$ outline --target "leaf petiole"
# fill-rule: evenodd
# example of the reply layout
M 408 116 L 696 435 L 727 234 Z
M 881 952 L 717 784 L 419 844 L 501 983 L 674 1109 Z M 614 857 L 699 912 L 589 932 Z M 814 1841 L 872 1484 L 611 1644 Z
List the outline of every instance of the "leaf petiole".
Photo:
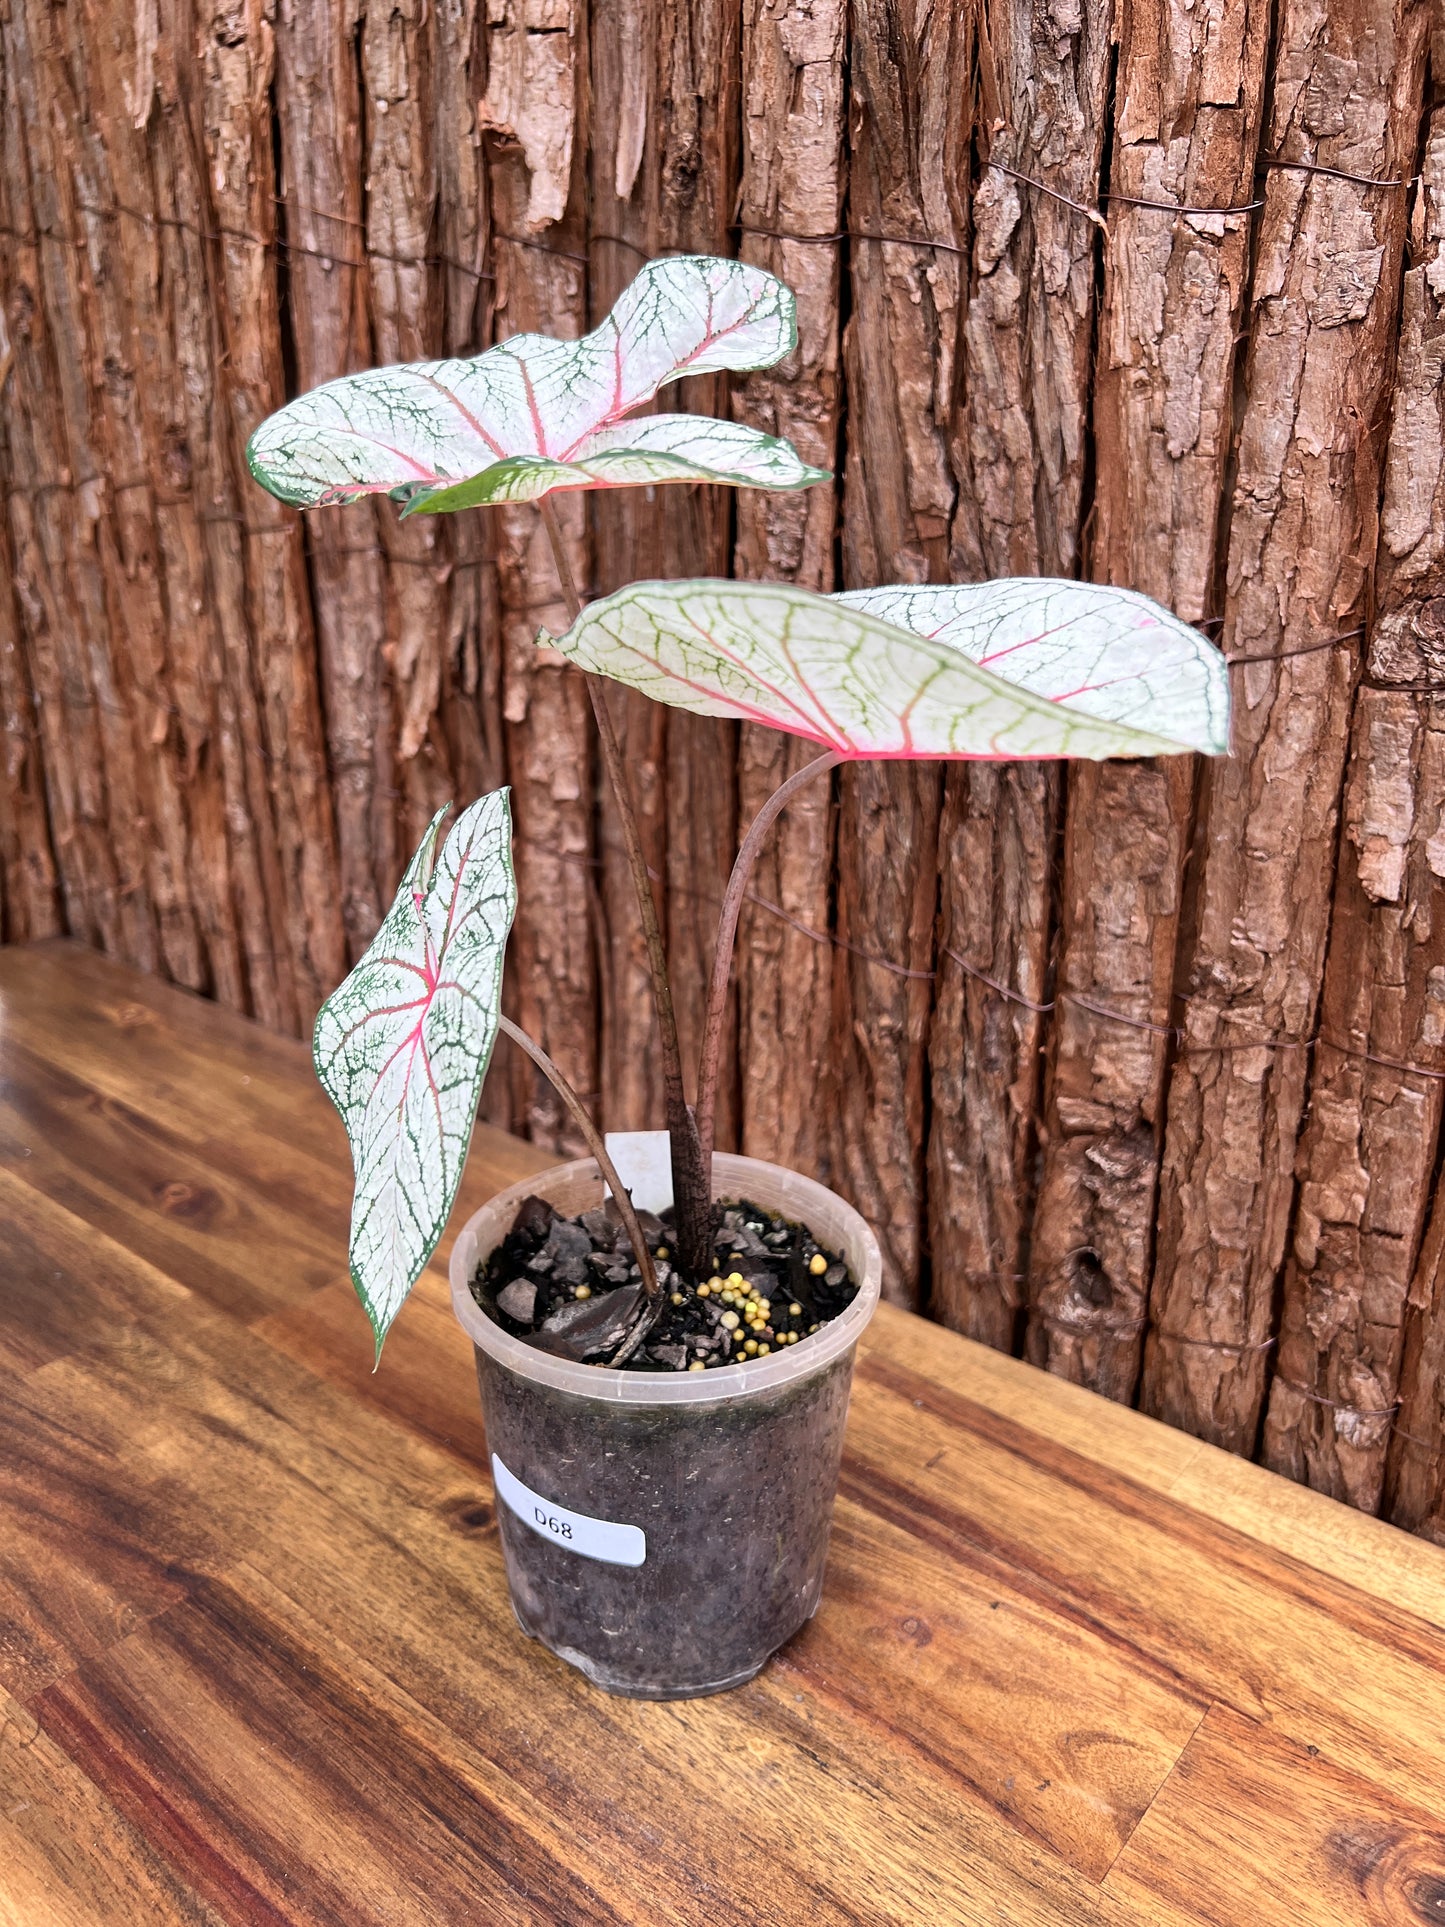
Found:
M 574 1089 L 547 1053 L 524 1031 L 503 1015 L 498 1020 L 498 1028 L 525 1053 L 551 1083 L 581 1131 L 613 1196 L 636 1257 L 647 1300 L 654 1303 L 659 1295 L 659 1286 L 651 1253 L 648 1248 L 628 1192 L 624 1186 L 606 1148 L 605 1141 Z
M 711 1193 L 696 1120 L 686 1100 L 675 1011 L 659 917 L 620 749 L 607 704 L 604 680 L 589 673 L 585 678 L 634 886 L 649 963 L 659 1027 L 667 1124 L 671 1146 L 678 1255 L 681 1269 L 695 1279 L 705 1276 L 711 1261 Z M 550 542 L 558 577 L 574 624 L 583 610 L 552 501 L 543 497 L 538 508 Z

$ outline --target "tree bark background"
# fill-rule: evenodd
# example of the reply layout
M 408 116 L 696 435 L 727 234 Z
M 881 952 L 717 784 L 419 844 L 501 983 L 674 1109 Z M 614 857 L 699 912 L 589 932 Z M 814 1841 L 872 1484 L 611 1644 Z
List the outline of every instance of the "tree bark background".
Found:
M 799 348 L 773 371 L 686 384 L 662 405 L 731 414 L 790 438 L 835 481 L 796 496 L 634 490 L 562 504 L 574 573 L 593 592 L 641 575 L 734 574 L 817 587 L 1076 574 L 1146 590 L 1216 637 L 1237 665 L 1235 756 L 1215 765 L 853 767 L 798 799 L 776 828 L 744 911 L 719 1139 L 825 1177 L 876 1224 L 894 1299 L 1445 1542 L 1445 467 L 1440 346 L 1445 314 L 1445 6 L 1425 0 L 972 0 L 77 0 L 0 0 L 0 937 L 16 942 L 64 931 L 297 1034 L 370 936 L 427 816 L 503 781 L 513 785 L 521 900 L 505 995 L 612 1129 L 658 1121 L 661 1088 L 644 960 L 581 684 L 534 636 L 565 621 L 548 545 L 530 508 L 400 524 L 386 504 L 298 517 L 249 483 L 245 437 L 290 392 L 376 361 L 475 352 L 521 328 L 573 335 L 596 323 L 644 259 L 676 250 L 733 253 L 778 272 L 799 295 Z M 677 975 L 684 1042 L 696 1043 L 716 906 L 740 829 L 808 746 L 612 697 Z M 529 1065 L 503 1052 L 483 1096 L 487 1116 L 570 1152 L 571 1130 Z

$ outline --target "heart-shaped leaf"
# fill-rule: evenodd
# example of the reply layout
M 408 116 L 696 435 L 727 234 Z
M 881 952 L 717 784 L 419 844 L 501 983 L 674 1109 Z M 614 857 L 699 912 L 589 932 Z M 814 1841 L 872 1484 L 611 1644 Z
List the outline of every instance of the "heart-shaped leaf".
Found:
M 635 583 L 589 605 L 565 636 L 538 638 L 588 670 L 608 676 L 665 703 L 700 713 L 763 723 L 806 737 L 849 758 L 1097 759 L 1227 749 L 1229 698 L 1225 658 L 1200 635 L 1150 599 L 1129 591 L 1046 578 L 1010 578 L 981 584 L 931 588 L 890 587 L 827 597 L 786 585 L 704 580 Z
M 443 810 L 432 820 L 371 947 L 319 1012 L 313 1039 L 315 1067 L 349 1134 L 356 1177 L 350 1244 L 351 1275 L 380 1347 L 388 1328 L 436 1247 L 454 1202 L 497 1029 L 505 944 L 516 906 L 508 790 L 484 796 L 461 813 L 437 856 Z
M 338 379 L 305 394 L 260 424 L 247 448 L 254 479 L 283 501 L 303 508 L 344 503 L 372 493 L 389 493 L 405 503 L 404 513 L 449 511 L 482 503 L 530 499 L 557 489 L 611 487 L 689 480 L 791 489 L 827 478 L 802 462 L 789 444 L 738 424 L 691 416 L 658 416 L 620 425 L 666 383 L 688 374 L 767 367 L 789 353 L 796 341 L 794 296 L 777 278 L 741 262 L 685 255 L 654 261 L 623 292 L 606 321 L 580 341 L 519 334 L 474 359 L 393 365 Z

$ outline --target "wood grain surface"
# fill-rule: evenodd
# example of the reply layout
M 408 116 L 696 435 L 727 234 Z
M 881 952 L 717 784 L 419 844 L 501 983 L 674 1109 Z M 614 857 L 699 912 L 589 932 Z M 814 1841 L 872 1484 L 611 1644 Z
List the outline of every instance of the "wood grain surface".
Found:
M 252 1927 L 252 1923 L 647 1923 L 1124 1927 L 1126 1923 L 1417 1927 L 1445 1911 L 1438 1738 L 1445 1720 L 1445 1552 L 1086 1392 L 884 1305 L 861 1354 L 824 1604 L 812 1624 L 747 1688 L 709 1701 L 656 1705 L 609 1699 L 518 1633 L 508 1606 L 469 1347 L 451 1316 L 440 1266 L 426 1273 L 376 1372 L 343 1262 L 349 1182 L 344 1140 L 298 1044 L 75 946 L 0 950 L 0 1922 L 5 1927 Z M 460 1211 L 541 1164 L 535 1149 L 479 1126 Z

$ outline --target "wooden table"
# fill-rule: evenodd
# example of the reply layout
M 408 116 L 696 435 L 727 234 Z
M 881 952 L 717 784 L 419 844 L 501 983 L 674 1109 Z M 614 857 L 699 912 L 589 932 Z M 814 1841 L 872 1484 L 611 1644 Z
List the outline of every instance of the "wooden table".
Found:
M 657 1705 L 608 1699 L 518 1633 L 506 1600 L 469 1348 L 450 1316 L 440 1269 L 425 1278 L 372 1376 L 368 1332 L 344 1274 L 350 1167 L 302 1048 L 71 946 L 0 952 L 0 1722 L 0 1921 L 19 1927 L 185 1923 L 702 1923 L 1094 1926 L 1445 1922 L 1445 1553 L 886 1306 L 860 1358 L 825 1601 L 816 1619 L 752 1686 L 710 1701 Z M 534 1151 L 479 1130 L 464 1205 L 539 1166 Z

